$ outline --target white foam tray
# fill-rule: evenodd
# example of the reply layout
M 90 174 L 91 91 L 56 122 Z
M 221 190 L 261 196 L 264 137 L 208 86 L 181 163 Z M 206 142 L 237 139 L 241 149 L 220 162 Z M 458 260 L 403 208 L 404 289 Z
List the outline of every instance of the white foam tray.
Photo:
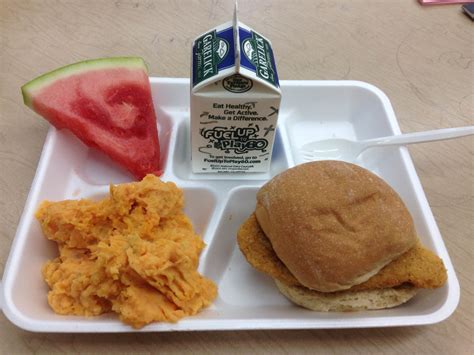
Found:
M 300 162 L 297 148 L 310 141 L 330 137 L 341 137 L 362 139 L 401 133 L 388 98 L 378 89 L 366 83 L 351 81 L 281 81 L 283 99 L 270 173 L 249 175 L 195 175 L 190 172 L 189 116 L 189 79 L 150 78 L 157 115 L 165 169 L 163 179 L 173 181 L 184 190 L 186 202 L 185 210 L 208 246 L 201 256 L 200 271 L 215 281 L 218 286 L 218 296 L 213 305 L 196 316 L 183 319 L 176 324 L 153 323 L 137 331 L 263 329 L 334 328 L 382 327 L 430 324 L 445 320 L 455 309 L 459 300 L 459 284 L 441 236 L 407 150 L 403 148 L 370 149 L 357 162 L 384 178 L 403 198 L 414 218 L 421 241 L 442 258 L 448 271 L 448 283 L 440 289 L 421 292 L 407 304 L 388 310 L 346 313 L 318 313 L 299 308 L 281 296 L 270 278 L 256 271 L 245 261 L 236 243 L 236 234 L 239 226 L 254 210 L 256 190 L 270 177 Z M 39 332 L 123 332 L 136 331 L 124 324 L 113 314 L 90 318 L 56 315 L 49 306 L 46 297 L 48 290 L 40 271 L 43 264 L 57 254 L 56 245 L 44 238 L 34 217 L 34 213 L 40 201 L 98 197 L 107 195 L 108 184 L 132 181 L 131 177 L 109 162 L 108 158 L 88 148 L 68 133 L 51 128 L 48 133 L 36 174 L 17 231 L 5 269 L 1 294 L 1 305 L 6 316 L 16 325 L 27 330 Z

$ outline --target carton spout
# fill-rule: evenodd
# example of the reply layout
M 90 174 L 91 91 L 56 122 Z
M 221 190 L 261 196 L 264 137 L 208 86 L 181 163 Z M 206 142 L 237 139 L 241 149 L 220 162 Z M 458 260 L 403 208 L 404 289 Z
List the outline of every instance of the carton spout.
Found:
M 239 2 L 235 1 L 233 19 L 234 42 L 235 59 L 236 71 L 239 72 L 240 68 L 240 47 L 239 30 L 238 9 L 238 3 Z

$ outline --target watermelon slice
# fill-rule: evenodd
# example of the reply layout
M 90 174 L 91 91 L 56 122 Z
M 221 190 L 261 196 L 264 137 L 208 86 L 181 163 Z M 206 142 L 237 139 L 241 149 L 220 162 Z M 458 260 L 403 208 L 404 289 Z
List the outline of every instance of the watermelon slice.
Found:
M 135 57 L 118 57 L 89 60 L 63 67 L 43 75 L 27 83 L 21 88 L 25 104 L 59 129 L 68 129 L 88 146 L 98 149 L 106 154 L 113 160 L 131 172 L 139 180 L 148 173 L 161 175 L 159 140 L 147 69 L 143 59 Z

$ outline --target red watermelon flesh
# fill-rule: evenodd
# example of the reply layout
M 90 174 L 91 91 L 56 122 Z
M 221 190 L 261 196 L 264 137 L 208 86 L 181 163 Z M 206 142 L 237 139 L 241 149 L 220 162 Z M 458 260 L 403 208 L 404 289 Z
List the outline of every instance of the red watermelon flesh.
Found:
M 67 128 L 88 146 L 96 148 L 107 154 L 110 158 L 131 172 L 139 180 L 148 173 L 161 174 L 159 145 L 156 118 L 151 95 L 151 90 L 145 65 L 140 58 L 116 58 L 106 58 L 87 62 L 93 64 L 99 61 L 99 65 L 85 66 L 83 62 L 68 66 L 66 74 L 57 73 L 53 79 L 45 80 L 45 75 L 27 84 L 22 88 L 25 99 L 25 103 L 59 129 Z M 36 86 L 29 84 L 41 79 L 46 82 Z M 70 69 L 75 65 L 82 65 L 79 70 Z M 125 59 L 136 60 L 129 63 Z

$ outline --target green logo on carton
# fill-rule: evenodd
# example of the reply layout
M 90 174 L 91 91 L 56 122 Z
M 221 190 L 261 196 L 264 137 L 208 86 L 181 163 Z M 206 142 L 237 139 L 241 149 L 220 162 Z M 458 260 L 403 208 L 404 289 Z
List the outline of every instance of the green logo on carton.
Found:
M 218 58 L 218 62 L 221 62 L 226 56 L 229 50 L 229 44 L 225 39 L 219 38 L 218 38 L 217 42 L 217 46 L 216 53 L 219 59 Z
M 217 74 L 218 74 L 218 65 L 226 56 L 229 51 L 229 44 L 225 39 L 216 37 L 216 32 L 214 29 L 213 31 L 206 33 L 195 41 L 195 46 L 193 52 L 194 59 L 193 57 L 194 85 L 195 85 Z
M 242 44 L 243 53 L 247 58 L 250 61 L 255 65 L 256 69 L 256 73 L 257 77 L 261 78 L 267 81 L 272 85 L 276 86 L 276 78 L 274 69 L 272 64 L 272 60 L 273 56 L 271 51 L 271 47 L 269 42 L 261 36 L 256 33 L 252 31 L 252 37 L 244 40 Z
M 230 92 L 235 93 L 243 93 L 248 91 L 253 87 L 253 83 L 252 80 L 240 75 L 241 74 L 234 74 L 222 80 L 222 84 L 224 88 L 225 89 Z

